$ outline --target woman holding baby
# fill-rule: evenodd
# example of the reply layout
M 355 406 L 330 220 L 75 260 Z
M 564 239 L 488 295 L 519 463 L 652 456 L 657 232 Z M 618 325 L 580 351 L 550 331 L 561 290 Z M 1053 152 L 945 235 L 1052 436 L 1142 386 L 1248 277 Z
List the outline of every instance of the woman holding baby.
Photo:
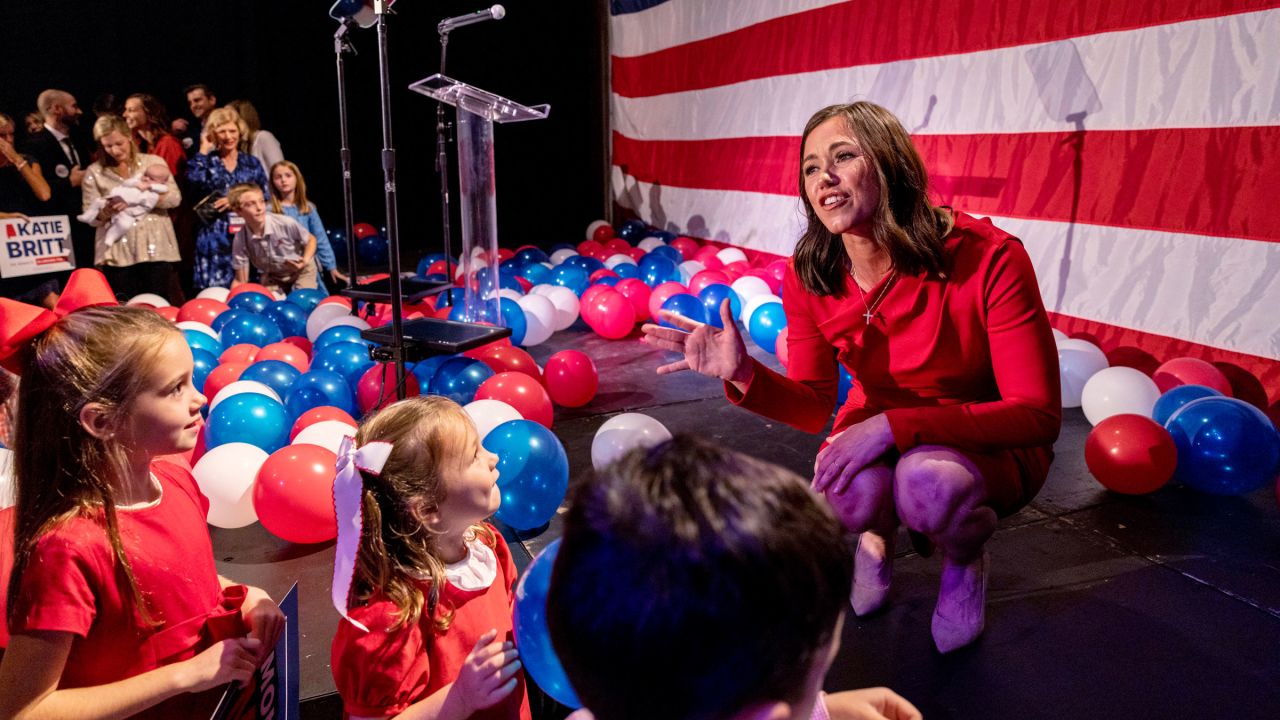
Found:
M 140 293 L 154 293 L 167 298 L 174 263 L 179 260 L 178 246 L 169 213 L 181 200 L 180 192 L 162 157 L 139 152 L 130 128 L 122 117 L 109 115 L 98 118 L 93 127 L 93 135 L 99 146 L 95 161 L 86 172 L 82 185 L 84 208 L 101 207 L 85 221 L 96 228 L 94 263 L 106 276 L 118 298 L 123 302 Z M 153 187 L 162 183 L 166 190 L 152 198 L 154 205 L 139 215 L 117 241 L 111 230 L 115 216 L 130 209 L 130 201 L 117 189 L 141 182 Z

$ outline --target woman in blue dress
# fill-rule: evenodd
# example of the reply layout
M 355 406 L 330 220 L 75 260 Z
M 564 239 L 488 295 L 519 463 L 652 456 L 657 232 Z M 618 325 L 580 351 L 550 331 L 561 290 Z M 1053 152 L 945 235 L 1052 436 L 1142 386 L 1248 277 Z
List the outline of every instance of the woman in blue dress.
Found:
M 188 162 L 187 177 L 199 205 L 207 202 L 211 207 L 208 212 L 197 211 L 203 223 L 197 233 L 194 260 L 194 286 L 198 290 L 216 286 L 229 287 L 234 276 L 231 264 L 231 241 L 241 221 L 230 209 L 226 194 L 233 185 L 253 182 L 261 187 L 265 196 L 269 196 L 267 176 L 260 162 L 250 154 L 240 150 L 241 139 L 247 136 L 247 127 L 233 108 L 217 108 L 209 115 L 201 141 L 200 151 Z

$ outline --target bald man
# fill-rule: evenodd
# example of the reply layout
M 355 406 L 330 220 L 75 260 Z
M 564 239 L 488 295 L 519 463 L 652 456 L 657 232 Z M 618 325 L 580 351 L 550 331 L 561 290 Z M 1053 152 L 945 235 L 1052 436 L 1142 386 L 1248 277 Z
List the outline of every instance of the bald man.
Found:
M 73 219 L 83 211 L 80 186 L 86 169 L 91 161 L 91 149 L 82 139 L 77 131 L 82 113 L 74 96 L 63 90 L 49 89 L 40 93 L 37 99 L 37 108 L 44 120 L 43 129 L 31 136 L 25 150 L 37 160 L 53 195 L 41 212 L 51 215 L 67 215 L 70 221 L 76 262 L 78 267 L 92 267 L 94 229 Z

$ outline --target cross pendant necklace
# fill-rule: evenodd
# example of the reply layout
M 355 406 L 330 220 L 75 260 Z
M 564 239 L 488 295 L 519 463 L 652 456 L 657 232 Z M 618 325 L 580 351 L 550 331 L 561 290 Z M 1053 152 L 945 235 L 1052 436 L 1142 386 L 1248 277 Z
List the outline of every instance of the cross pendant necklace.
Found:
M 873 302 L 868 303 L 865 292 L 858 283 L 856 277 L 851 269 L 851 275 L 858 290 L 866 311 L 863 316 L 867 325 L 870 325 L 877 314 L 876 310 L 886 296 L 889 289 L 893 284 L 896 279 L 896 268 L 891 274 L 881 291 Z

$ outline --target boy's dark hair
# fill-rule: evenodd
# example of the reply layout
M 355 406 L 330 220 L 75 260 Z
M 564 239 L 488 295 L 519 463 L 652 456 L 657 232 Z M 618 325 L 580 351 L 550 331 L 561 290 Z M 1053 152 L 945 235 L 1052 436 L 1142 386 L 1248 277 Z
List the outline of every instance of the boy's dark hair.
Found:
M 679 436 L 653 448 L 635 450 L 573 491 L 547 602 L 547 618 L 554 647 L 578 696 L 599 720 L 709 720 L 727 717 L 756 702 L 799 701 L 813 665 L 828 648 L 851 587 L 853 563 L 843 526 L 801 478 L 783 468 L 717 447 L 695 437 Z
M 183 90 L 184 97 L 197 90 L 201 91 L 208 97 L 216 97 L 216 95 L 208 85 L 203 83 L 197 83 L 195 84 L 189 85 Z

